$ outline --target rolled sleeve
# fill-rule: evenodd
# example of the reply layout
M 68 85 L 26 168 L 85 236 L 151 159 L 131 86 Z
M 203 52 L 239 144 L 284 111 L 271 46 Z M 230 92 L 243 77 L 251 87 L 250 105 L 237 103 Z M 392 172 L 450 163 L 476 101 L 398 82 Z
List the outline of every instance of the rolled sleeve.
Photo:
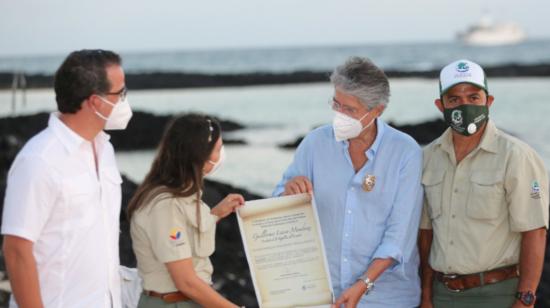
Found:
M 399 186 L 392 211 L 386 224 L 386 229 L 380 245 L 376 248 L 373 258 L 391 258 L 395 260 L 391 270 L 404 272 L 404 264 L 412 257 L 416 250 L 416 244 L 422 206 L 422 198 L 423 192 L 421 184 L 422 154 L 419 148 L 404 164 L 400 172 L 400 183 L 404 184 Z
M 506 195 L 510 216 L 511 231 L 522 232 L 533 230 L 542 227 L 548 228 L 549 208 L 549 197 L 548 199 L 549 188 L 548 177 L 546 169 L 542 160 L 533 150 L 522 148 L 523 151 L 517 151 L 513 152 L 508 167 L 505 183 Z
M 373 259 L 386 259 L 391 258 L 396 261 L 395 262 L 393 266 L 394 267 L 399 264 L 403 264 L 403 256 L 402 251 L 398 245 L 391 243 L 382 243 L 376 250 L 373 256 Z

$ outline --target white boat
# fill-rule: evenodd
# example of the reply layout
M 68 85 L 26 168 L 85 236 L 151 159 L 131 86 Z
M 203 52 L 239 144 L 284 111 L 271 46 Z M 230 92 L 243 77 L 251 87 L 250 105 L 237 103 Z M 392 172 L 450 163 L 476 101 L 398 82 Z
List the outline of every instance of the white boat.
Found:
M 468 45 L 480 45 L 484 46 L 507 45 L 520 43 L 526 39 L 526 35 L 522 28 L 518 24 L 511 22 L 496 23 L 488 16 L 483 16 L 477 24 L 473 25 L 464 32 L 458 34 L 458 38 L 464 43 Z

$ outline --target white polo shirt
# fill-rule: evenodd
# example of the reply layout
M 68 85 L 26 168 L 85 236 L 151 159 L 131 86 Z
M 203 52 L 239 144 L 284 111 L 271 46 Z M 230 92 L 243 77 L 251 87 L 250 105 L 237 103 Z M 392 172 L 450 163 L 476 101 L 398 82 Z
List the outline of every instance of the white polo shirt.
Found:
M 109 136 L 102 132 L 94 139 L 98 156 L 99 173 L 96 173 L 92 144 L 78 135 L 58 119 L 59 114 L 55 113 L 50 115 L 47 128 L 29 140 L 17 156 L 9 172 L 2 221 L 2 234 L 13 235 L 27 239 L 34 243 L 33 251 L 37 264 L 42 300 L 46 308 L 85 307 L 95 308 L 120 307 L 120 288 L 118 247 L 119 237 L 119 219 L 121 204 L 121 178 L 117 168 L 113 148 L 109 141 Z M 17 307 L 12 296 L 10 307 Z

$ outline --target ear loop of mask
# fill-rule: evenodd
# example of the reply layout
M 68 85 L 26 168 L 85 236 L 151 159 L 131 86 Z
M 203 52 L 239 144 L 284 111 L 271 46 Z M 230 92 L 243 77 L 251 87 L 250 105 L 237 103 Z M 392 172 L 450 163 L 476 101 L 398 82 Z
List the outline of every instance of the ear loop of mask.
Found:
M 100 117 L 102 119 L 106 121 L 108 120 L 108 117 L 106 117 L 100 113 L 99 112 L 96 108 L 92 106 L 96 115 Z M 102 101 L 102 102 L 107 104 L 113 107 L 114 109 L 115 105 L 102 97 L 98 95 L 97 95 Z

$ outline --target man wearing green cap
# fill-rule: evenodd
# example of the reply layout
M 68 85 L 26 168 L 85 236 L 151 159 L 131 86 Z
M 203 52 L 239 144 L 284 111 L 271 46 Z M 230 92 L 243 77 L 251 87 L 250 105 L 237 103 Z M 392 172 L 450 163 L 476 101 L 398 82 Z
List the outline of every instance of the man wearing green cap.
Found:
M 422 181 L 425 191 L 424 204 L 419 241 L 422 275 L 422 307 L 469 307 L 532 307 L 536 299 L 535 295 L 542 271 L 548 223 L 549 188 L 547 171 L 542 161 L 532 148 L 521 141 L 498 130 L 488 116 L 494 97 L 489 94 L 485 73 L 479 65 L 467 60 L 458 60 L 443 68 L 440 75 L 440 97 L 434 101 L 450 128 L 424 149 L 424 163 Z

